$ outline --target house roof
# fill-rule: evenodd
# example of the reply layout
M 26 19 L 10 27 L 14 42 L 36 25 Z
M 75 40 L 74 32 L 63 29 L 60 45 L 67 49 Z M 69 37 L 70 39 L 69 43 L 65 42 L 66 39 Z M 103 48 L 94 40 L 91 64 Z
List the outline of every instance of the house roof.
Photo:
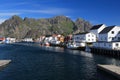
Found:
M 89 30 L 92 30 L 100 28 L 103 24 L 98 24 L 100 25 L 95 25 Z
M 113 26 L 109 26 L 103 29 L 100 33 L 101 34 L 107 33 L 115 27 L 115 25 Z

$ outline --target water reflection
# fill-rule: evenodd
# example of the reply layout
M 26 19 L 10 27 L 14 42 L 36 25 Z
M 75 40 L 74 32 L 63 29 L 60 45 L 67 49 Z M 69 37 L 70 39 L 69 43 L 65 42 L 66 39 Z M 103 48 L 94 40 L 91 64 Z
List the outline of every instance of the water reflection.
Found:
M 45 46 L 40 46 L 41 49 L 49 51 L 60 52 L 64 52 L 64 48 L 58 47 Z
M 93 56 L 94 55 L 88 52 L 77 50 L 68 50 L 67 48 L 67 52 L 74 55 L 80 55 L 81 56 L 88 57 L 92 58 Z

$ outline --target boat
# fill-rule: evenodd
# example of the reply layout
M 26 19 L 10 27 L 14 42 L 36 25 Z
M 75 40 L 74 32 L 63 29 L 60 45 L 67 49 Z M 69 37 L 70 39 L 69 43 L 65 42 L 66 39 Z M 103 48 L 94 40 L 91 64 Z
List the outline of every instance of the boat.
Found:
M 75 42 L 70 42 L 67 44 L 67 48 L 70 49 L 78 49 L 80 47 L 78 46 L 77 46 Z
M 49 42 L 45 42 L 44 45 L 45 46 L 50 46 L 50 43 Z
M 68 50 L 69 49 L 73 49 L 85 51 L 85 49 L 86 43 L 83 42 L 79 43 L 73 42 L 69 42 L 67 45 Z

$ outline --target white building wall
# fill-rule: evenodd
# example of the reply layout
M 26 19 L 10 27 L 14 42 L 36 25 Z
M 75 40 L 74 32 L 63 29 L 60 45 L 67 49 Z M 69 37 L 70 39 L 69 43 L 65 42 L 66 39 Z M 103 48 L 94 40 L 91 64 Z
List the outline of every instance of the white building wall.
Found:
M 107 49 L 120 50 L 120 42 L 95 42 L 97 43 L 93 43 L 93 47 L 102 48 Z
M 85 42 L 85 34 L 81 34 L 77 35 L 74 35 L 73 40 L 76 42 Z
M 86 42 L 96 42 L 96 35 L 92 33 L 87 33 L 85 39 L 86 37 Z
M 114 41 L 120 41 L 120 32 L 115 36 Z
M 120 27 L 114 27 L 112 30 L 107 33 L 103 34 L 99 34 L 99 41 L 106 41 L 107 42 L 114 41 L 114 40 L 116 36 L 119 32 L 120 31 Z M 115 33 L 112 33 L 113 32 Z M 114 38 L 114 39 L 113 40 L 113 38 Z
M 93 43 L 93 47 L 102 48 L 107 49 L 120 50 L 120 41 L 119 43 L 120 39 L 120 33 L 119 35 L 120 30 L 120 27 L 116 27 L 118 26 L 115 27 L 110 31 L 107 33 L 103 34 L 99 34 L 99 42 L 97 42 Z M 119 41 L 117 42 L 112 42 L 114 41 Z
M 108 41 L 114 41 L 114 40 L 116 36 L 119 32 L 120 31 L 120 27 L 117 27 L 117 26 L 113 28 L 108 34 Z M 112 33 L 113 32 L 115 33 Z
M 114 42 L 112 45 L 112 49 L 119 50 L 120 50 L 120 42 Z
M 76 42 L 96 42 L 96 35 L 92 33 L 88 33 L 84 34 L 74 35 L 73 39 L 74 38 L 73 40 Z
M 99 29 L 91 30 L 89 31 L 95 34 L 98 39 L 99 35 L 99 34 L 106 26 L 104 23 Z
M 23 41 L 29 42 L 33 42 L 33 39 L 31 38 L 24 38 Z
M 99 34 L 98 42 L 99 41 L 107 41 L 108 35 L 109 34 Z
M 90 32 L 91 32 L 95 34 L 96 34 L 97 38 L 99 34 L 98 33 L 98 29 L 94 29 L 96 30 L 90 30 Z

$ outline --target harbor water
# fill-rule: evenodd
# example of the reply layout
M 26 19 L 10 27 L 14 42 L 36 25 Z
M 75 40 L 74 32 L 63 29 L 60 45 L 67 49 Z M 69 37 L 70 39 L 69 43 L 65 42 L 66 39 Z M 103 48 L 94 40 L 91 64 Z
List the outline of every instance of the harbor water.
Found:
M 71 50 L 58 47 L 50 47 L 40 46 L 39 44 L 33 43 L 19 43 L 17 44 L 0 44 L 0 58 L 1 60 L 6 59 L 10 59 L 12 60 L 10 64 L 9 64 L 4 68 L 0 70 L 0 80 L 116 80 L 115 78 L 105 73 L 98 70 L 97 69 L 97 64 L 110 64 L 120 66 L 120 60 L 118 59 L 108 57 L 100 55 L 92 54 L 90 53 L 77 50 Z

